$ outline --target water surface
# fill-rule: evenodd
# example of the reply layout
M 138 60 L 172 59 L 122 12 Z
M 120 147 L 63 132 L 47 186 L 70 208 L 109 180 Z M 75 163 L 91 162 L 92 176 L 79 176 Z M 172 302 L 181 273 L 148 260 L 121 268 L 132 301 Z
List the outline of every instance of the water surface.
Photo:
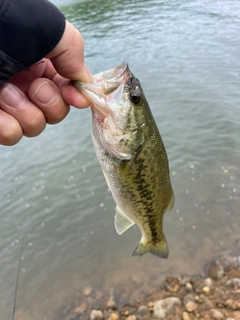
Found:
M 139 258 L 131 258 L 132 253 L 140 239 L 140 232 L 135 226 L 121 236 L 116 234 L 113 223 L 115 205 L 108 190 L 95 156 L 90 136 L 91 116 L 90 110 L 72 110 L 66 119 L 58 126 L 49 126 L 41 136 L 33 139 L 24 138 L 18 145 L 10 148 L 0 146 L 0 218 L 0 309 L 1 319 L 8 319 L 13 297 L 17 264 L 20 257 L 21 244 L 24 240 L 24 249 L 20 277 L 16 320 L 40 319 L 87 286 L 92 286 L 96 297 L 105 291 L 106 297 L 112 293 L 118 303 L 133 302 L 158 286 L 166 274 L 199 273 L 210 259 L 226 254 L 239 255 L 235 242 L 239 238 L 240 156 L 240 30 L 239 25 L 240 7 L 236 1 L 215 1 L 211 3 L 205 0 L 179 1 L 73 1 L 55 0 L 54 2 L 83 34 L 85 41 L 86 62 L 93 74 L 112 67 L 127 59 L 134 74 L 140 79 L 165 144 L 170 162 L 171 175 L 176 201 L 174 209 L 166 214 L 164 220 L 164 232 L 168 241 L 170 255 L 168 260 L 162 260 L 149 254 Z

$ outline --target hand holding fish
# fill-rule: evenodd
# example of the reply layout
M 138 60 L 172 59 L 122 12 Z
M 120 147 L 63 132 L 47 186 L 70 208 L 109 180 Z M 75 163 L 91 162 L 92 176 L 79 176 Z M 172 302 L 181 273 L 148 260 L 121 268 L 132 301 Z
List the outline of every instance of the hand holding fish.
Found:
M 54 48 L 45 55 L 38 55 L 38 60 L 32 61 L 29 59 L 23 64 L 20 59 L 25 59 L 25 54 L 21 53 L 26 49 L 18 46 L 17 52 L 13 51 L 10 56 L 8 49 L 13 44 L 4 42 L 0 43 L 0 144 L 8 146 L 16 144 L 24 135 L 28 137 L 34 137 L 38 135 L 43 131 L 47 124 L 55 124 L 63 120 L 70 110 L 70 105 L 80 108 L 85 108 L 90 104 L 75 88 L 68 79 L 80 79 L 84 82 L 88 82 L 92 81 L 92 77 L 84 62 L 84 45 L 82 35 L 69 22 L 65 21 L 64 17 L 54 6 L 52 9 L 59 19 L 60 23 L 56 24 L 55 30 L 52 34 L 52 39 L 59 32 L 60 26 L 63 28 L 62 35 L 53 47 Z M 12 62 L 12 71 L 7 62 L 4 68 L 4 61 Z M 34 28 L 34 24 L 30 24 L 26 32 L 30 32 L 29 29 Z M 42 1 L 42 5 L 50 6 L 49 2 Z M 42 22 L 42 30 L 47 31 L 44 22 Z M 32 51 L 34 52 L 39 44 L 35 44 Z M 34 37 L 39 30 L 32 32 Z M 29 38 L 29 45 L 30 47 L 31 38 Z M 13 37 L 17 43 L 19 36 L 17 39 Z M 0 22 L 0 26 L 2 29 L 2 22 Z M 22 4 L 24 4 L 24 0 L 21 0 Z M 20 2 L 16 2 L 16 6 Z M 44 59 L 37 62 L 44 57 Z M 18 64 L 20 67 L 18 71 Z

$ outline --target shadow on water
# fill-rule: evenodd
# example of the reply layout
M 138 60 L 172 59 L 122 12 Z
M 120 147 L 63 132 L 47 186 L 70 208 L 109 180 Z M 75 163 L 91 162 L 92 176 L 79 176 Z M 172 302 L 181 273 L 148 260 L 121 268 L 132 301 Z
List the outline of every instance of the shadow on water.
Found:
M 50 319 L 53 311 L 63 306 L 70 306 L 83 295 L 84 288 L 91 287 L 90 305 L 94 302 L 96 307 L 107 302 L 112 296 L 119 305 L 127 302 L 134 303 L 160 285 L 166 274 L 192 274 L 201 273 L 205 264 L 211 259 L 226 255 L 238 256 L 239 222 L 240 175 L 239 165 L 240 149 L 239 133 L 240 115 L 239 103 L 240 99 L 239 82 L 240 71 L 239 10 L 234 1 L 210 3 L 206 1 L 149 1 L 147 7 L 145 1 L 74 1 L 54 0 L 67 17 L 82 33 L 85 39 L 86 61 L 93 74 L 117 65 L 127 57 L 131 69 L 141 82 L 159 128 L 169 156 L 172 181 L 176 199 L 174 210 L 166 213 L 164 219 L 164 230 L 170 250 L 169 260 L 162 260 L 148 254 L 140 258 L 131 258 L 132 253 L 140 239 L 140 232 L 135 226 L 121 236 L 116 235 L 113 223 L 115 206 L 95 157 L 90 136 L 91 115 L 89 110 L 73 110 L 61 124 L 53 127 L 49 126 L 41 136 L 34 139 L 23 139 L 18 145 L 11 148 L 0 147 L 0 191 L 1 195 L 0 210 L 0 313 L 3 319 L 9 319 L 9 311 L 12 305 L 16 270 L 20 251 L 22 235 L 26 234 L 21 268 L 15 320 Z

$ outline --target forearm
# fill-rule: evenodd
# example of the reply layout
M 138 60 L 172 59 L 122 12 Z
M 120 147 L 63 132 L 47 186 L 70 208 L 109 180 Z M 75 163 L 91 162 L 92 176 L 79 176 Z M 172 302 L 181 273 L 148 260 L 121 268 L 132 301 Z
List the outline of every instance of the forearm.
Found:
M 65 26 L 65 19 L 62 13 L 52 4 L 46 0 L 0 0 L 0 84 L 6 81 L 13 75 L 22 69 L 27 68 L 47 55 L 57 44 L 60 40 L 63 34 Z

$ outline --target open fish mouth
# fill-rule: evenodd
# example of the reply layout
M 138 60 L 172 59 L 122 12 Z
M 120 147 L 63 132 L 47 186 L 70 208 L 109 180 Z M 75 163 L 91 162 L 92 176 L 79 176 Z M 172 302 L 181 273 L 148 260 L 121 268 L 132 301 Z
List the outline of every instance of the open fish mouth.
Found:
M 127 61 L 123 61 L 120 65 L 114 68 L 112 68 L 108 70 L 95 75 L 94 76 L 94 83 L 96 83 L 100 81 L 113 82 L 117 82 L 123 79 L 122 78 L 122 77 L 126 70 L 129 70 Z
M 85 96 L 91 101 L 95 102 L 93 98 L 93 94 L 102 96 L 107 95 L 111 93 L 117 89 L 121 84 L 125 84 L 129 76 L 129 69 L 127 61 L 123 61 L 120 65 L 116 67 L 100 73 L 93 76 L 94 81 L 91 83 L 85 83 L 78 81 L 73 81 L 74 86 Z
M 117 100 L 123 96 L 125 85 L 131 74 L 128 65 L 127 61 L 123 61 L 120 65 L 116 67 L 100 73 L 93 76 L 93 82 L 89 83 L 85 83 L 78 81 L 73 81 L 74 86 L 91 102 L 92 111 L 93 110 L 97 111 L 99 119 L 101 123 L 107 116 L 110 111 L 109 106 L 110 95 L 114 92 L 114 95 Z

